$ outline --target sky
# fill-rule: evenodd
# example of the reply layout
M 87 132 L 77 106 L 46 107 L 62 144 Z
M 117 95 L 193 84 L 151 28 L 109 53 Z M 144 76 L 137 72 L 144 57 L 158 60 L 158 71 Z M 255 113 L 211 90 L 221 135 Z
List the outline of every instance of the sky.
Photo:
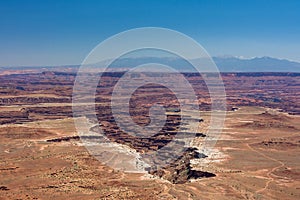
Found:
M 172 29 L 183 33 L 193 38 L 198 42 L 213 56 L 220 56 L 229 55 L 249 58 L 267 56 L 291 60 L 300 62 L 300 1 L 296 0 L 183 0 L 125 0 L 121 1 L 109 0 L 10 0 L 0 0 L 0 66 L 16 66 L 63 65 L 80 64 L 92 49 L 101 42 L 110 36 L 129 29 L 141 27 L 162 27 Z

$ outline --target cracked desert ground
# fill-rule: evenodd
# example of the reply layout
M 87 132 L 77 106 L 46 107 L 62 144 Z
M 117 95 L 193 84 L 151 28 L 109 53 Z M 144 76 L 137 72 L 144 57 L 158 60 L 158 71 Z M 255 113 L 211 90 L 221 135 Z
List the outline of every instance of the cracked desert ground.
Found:
M 300 199 L 300 115 L 291 112 L 299 107 L 298 95 L 295 91 L 299 91 L 299 76 L 293 77 L 266 76 L 268 80 L 272 81 L 277 84 L 265 85 L 267 91 L 271 86 L 273 91 L 277 96 L 276 89 L 286 91 L 283 98 L 289 98 L 292 106 L 285 103 L 261 105 L 262 99 L 255 103 L 249 96 L 246 104 L 242 98 L 238 101 L 232 100 L 237 98 L 230 89 L 236 90 L 230 76 L 224 77 L 228 91 L 230 103 L 239 109 L 227 111 L 225 125 L 222 134 L 215 146 L 214 155 L 203 159 L 193 165 L 194 169 L 214 173 L 214 177 L 194 179 L 181 184 L 174 184 L 167 180 L 151 175 L 118 171 L 104 165 L 92 156 L 88 152 L 78 139 L 72 116 L 63 108 L 69 108 L 72 104 L 67 99 L 72 91 L 71 87 L 74 76 L 67 74 L 36 73 L 14 73 L 1 75 L 2 80 L 14 80 L 5 82 L 1 88 L 1 102 L 0 111 L 1 115 L 0 136 L 0 199 L 146 199 L 193 199 L 197 200 L 204 199 Z M 294 80 L 294 87 L 287 87 L 279 81 L 288 79 Z M 209 120 L 210 112 L 201 110 L 201 115 L 205 122 Z M 251 86 L 256 76 L 241 77 Z M 255 90 L 244 89 L 249 93 L 253 94 Z M 261 84 L 257 93 L 263 92 Z M 55 84 L 55 80 L 60 83 L 64 80 L 65 84 Z

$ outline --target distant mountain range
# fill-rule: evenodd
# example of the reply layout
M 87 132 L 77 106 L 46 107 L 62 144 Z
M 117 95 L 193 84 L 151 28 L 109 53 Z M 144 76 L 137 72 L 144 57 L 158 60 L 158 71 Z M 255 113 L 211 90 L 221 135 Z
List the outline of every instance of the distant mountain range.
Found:
M 212 57 L 220 72 L 296 72 L 300 73 L 300 63 L 284 59 L 280 59 L 269 57 L 257 57 L 248 59 L 244 59 L 236 57 Z M 179 71 L 183 72 L 187 72 L 194 71 L 190 64 L 185 60 L 173 57 L 137 57 L 133 58 L 122 58 L 115 61 L 109 66 L 113 72 L 114 70 L 118 71 L 138 66 L 139 65 L 149 63 L 158 63 L 166 65 L 171 67 Z M 41 66 L 29 67 L 31 66 L 23 67 L 1 67 L 0 70 L 15 69 L 37 69 L 52 70 L 59 71 L 64 68 L 78 68 L 80 65 L 67 65 L 63 66 Z M 100 62 L 91 66 L 103 68 L 111 60 L 105 60 L 107 61 Z M 205 62 L 200 58 L 198 59 L 193 59 L 193 61 L 200 63 L 207 63 L 207 59 Z
M 217 66 L 220 72 L 300 72 L 300 63 L 287 60 L 268 57 L 257 57 L 249 59 L 243 59 L 236 57 L 211 57 Z M 116 68 L 129 68 L 137 66 L 142 64 L 149 63 L 158 63 L 167 65 L 177 70 L 182 71 L 193 71 L 190 64 L 186 61 L 182 59 L 177 58 L 165 57 L 138 57 L 136 58 L 123 58 L 116 61 L 112 63 L 111 67 L 115 69 Z M 200 58 L 197 59 L 192 60 L 199 63 L 206 63 Z M 103 66 L 104 63 L 99 63 L 98 66 Z
M 235 57 L 213 57 L 213 59 L 216 64 L 221 72 L 300 72 L 300 63 L 287 60 L 268 57 L 257 57 L 249 59 L 242 59 Z

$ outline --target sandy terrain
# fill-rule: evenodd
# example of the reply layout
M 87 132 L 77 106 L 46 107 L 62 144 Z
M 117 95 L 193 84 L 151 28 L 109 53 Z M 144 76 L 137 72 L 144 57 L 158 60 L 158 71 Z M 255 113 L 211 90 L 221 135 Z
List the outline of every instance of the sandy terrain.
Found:
M 75 129 L 71 102 L 72 86 L 74 78 L 73 74 L 50 73 L 22 75 L 7 73 L 11 75 L 0 75 L 1 80 L 12 80 L 1 87 L 0 110 L 0 199 L 154 199 L 198 199 L 300 199 L 300 136 L 299 101 L 298 78 L 275 77 L 271 76 L 263 77 L 255 75 L 239 76 L 225 75 L 224 79 L 227 87 L 227 99 L 229 107 L 225 123 L 225 127 L 210 156 L 206 158 L 192 159 L 190 163 L 194 170 L 199 170 L 216 175 L 208 178 L 190 179 L 181 184 L 173 184 L 164 178 L 143 173 L 125 173 L 106 166 L 90 155 L 88 151 L 82 144 Z M 205 94 L 199 101 L 206 108 L 201 111 L 203 137 L 207 131 L 210 114 L 206 109 L 208 105 Z M 194 139 L 193 146 L 200 146 L 203 139 L 201 133 L 199 138 Z M 258 91 L 256 84 L 260 79 L 266 79 L 265 85 L 260 85 Z M 109 90 L 102 90 L 103 100 L 107 100 Z M 136 119 L 143 123 L 147 121 L 145 117 Z M 144 147 L 138 146 L 137 150 L 142 151 Z M 242 82 L 244 86 L 240 88 L 236 87 Z M 99 107 L 106 104 L 98 102 Z M 113 79 L 108 77 L 107 82 Z M 273 91 L 268 94 L 264 91 Z M 239 109 L 230 109 L 234 106 Z M 108 122 L 108 132 L 110 131 Z M 192 111 L 189 115 L 193 116 Z
M 216 177 L 196 180 L 183 184 L 172 184 L 167 181 L 143 174 L 122 173 L 109 168 L 93 158 L 77 140 L 60 142 L 44 142 L 48 139 L 76 135 L 72 118 L 57 120 L 47 120 L 25 123 L 21 125 L 2 125 L 0 129 L 1 145 L 0 153 L 1 157 L 0 174 L 1 199 L 63 199 L 67 198 L 77 199 L 81 198 L 114 199 L 241 199 L 300 199 L 300 170 L 298 156 L 300 152 L 299 135 L 300 126 L 298 117 L 275 112 L 271 115 L 269 109 L 250 107 L 242 107 L 240 110 L 228 113 L 225 131 L 216 146 L 216 155 L 220 156 L 198 162 L 193 166 L 215 173 Z M 274 120 L 283 123 L 281 128 L 267 128 L 261 125 L 269 126 Z M 282 140 L 276 144 L 265 145 L 261 142 Z M 254 122 L 248 123 L 259 119 L 262 124 L 257 127 Z

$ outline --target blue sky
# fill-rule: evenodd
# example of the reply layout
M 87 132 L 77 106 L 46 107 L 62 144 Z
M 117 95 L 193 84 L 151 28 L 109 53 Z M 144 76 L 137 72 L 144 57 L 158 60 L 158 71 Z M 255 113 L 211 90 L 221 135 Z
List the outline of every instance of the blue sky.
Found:
M 51 65 L 80 64 L 87 54 L 101 41 L 119 32 L 138 27 L 155 26 L 173 29 L 189 35 L 197 41 L 212 55 L 229 55 L 249 57 L 262 56 L 268 56 L 293 60 L 300 62 L 300 1 L 296 0 L 201 0 L 183 0 L 179 1 L 173 0 L 142 0 L 138 1 L 90 0 L 83 1 L 73 0 L 0 0 L 0 66 Z

